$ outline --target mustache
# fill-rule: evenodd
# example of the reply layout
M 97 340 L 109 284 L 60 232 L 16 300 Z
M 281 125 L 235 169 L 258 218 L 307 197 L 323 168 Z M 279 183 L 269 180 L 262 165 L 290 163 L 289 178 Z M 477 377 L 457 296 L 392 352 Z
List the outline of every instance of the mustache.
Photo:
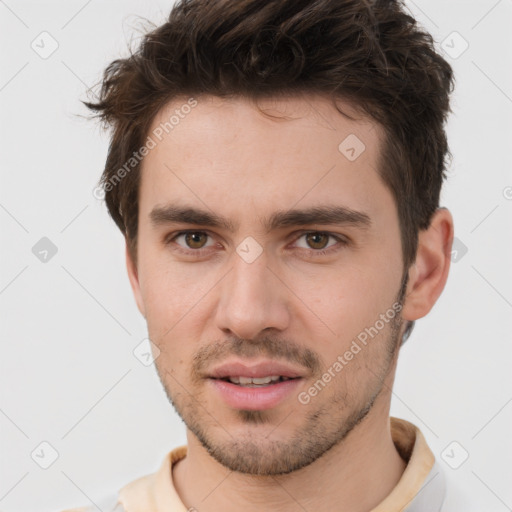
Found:
M 229 339 L 204 346 L 199 349 L 193 358 L 192 367 L 192 373 L 196 376 L 203 376 L 211 365 L 224 360 L 228 357 L 233 355 L 246 358 L 252 358 L 258 356 L 265 356 L 273 360 L 284 360 L 307 369 L 313 374 L 318 373 L 323 367 L 320 357 L 309 348 L 299 346 L 289 341 L 270 336 L 261 337 L 256 340 L 249 340 L 232 336 Z

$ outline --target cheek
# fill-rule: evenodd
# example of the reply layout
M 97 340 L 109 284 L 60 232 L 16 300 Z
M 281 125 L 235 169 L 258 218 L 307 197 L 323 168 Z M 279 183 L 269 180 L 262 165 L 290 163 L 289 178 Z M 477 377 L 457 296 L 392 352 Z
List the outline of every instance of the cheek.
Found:
M 197 343 L 203 338 L 203 331 L 208 321 L 209 298 L 214 291 L 215 284 L 219 281 L 219 277 L 213 269 L 200 273 L 195 265 L 169 265 L 167 260 L 155 257 L 146 257 L 140 269 L 139 280 L 146 313 L 146 318 L 149 337 L 159 348 L 161 352 L 159 366 L 172 373 L 182 373 L 187 370 L 186 365 L 194 356 L 198 347 Z
M 146 310 L 146 319 L 149 338 L 157 345 L 160 351 L 159 358 L 155 361 L 161 375 L 168 373 L 174 375 L 179 381 L 183 380 L 187 367 L 194 354 L 196 348 L 193 341 L 200 338 L 200 334 L 193 329 L 199 328 L 199 323 L 194 321 L 195 306 L 197 299 L 193 293 L 185 293 L 182 289 L 182 280 L 165 272 L 161 273 L 156 272 L 152 275 L 146 275 L 143 294 Z M 164 377 L 172 387 L 174 380 Z
M 313 287 L 307 286 L 311 308 L 318 317 L 329 329 L 331 335 L 327 338 L 332 340 L 335 332 L 337 341 L 336 348 L 339 350 L 350 344 L 352 339 L 365 329 L 374 324 L 384 313 L 391 308 L 399 289 L 401 275 L 391 268 L 385 270 L 374 261 L 357 268 L 352 268 L 348 271 L 342 270 L 330 272 Z
M 150 260 L 146 260 L 139 273 L 139 280 L 142 298 L 144 303 L 149 333 L 152 340 L 158 344 L 165 343 L 182 330 L 188 319 L 187 313 L 192 309 L 195 302 L 197 293 L 192 289 L 198 283 L 188 282 L 177 274 L 161 267 Z
M 164 252 L 157 250 L 151 251 L 147 250 L 140 260 L 139 280 L 142 296 L 149 318 L 158 323 L 176 321 L 194 306 L 208 290 L 208 282 L 212 280 L 211 277 L 199 275 L 196 268 L 191 265 L 182 265 L 169 261 Z

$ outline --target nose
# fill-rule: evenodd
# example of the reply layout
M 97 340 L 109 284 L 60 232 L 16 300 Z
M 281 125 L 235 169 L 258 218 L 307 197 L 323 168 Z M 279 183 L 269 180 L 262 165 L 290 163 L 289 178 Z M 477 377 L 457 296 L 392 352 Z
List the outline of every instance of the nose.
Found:
M 268 261 L 264 251 L 254 262 L 248 263 L 241 258 L 237 254 L 233 255 L 233 264 L 232 269 L 222 281 L 219 290 L 220 296 L 215 316 L 216 326 L 226 334 L 231 334 L 247 340 L 255 339 L 266 329 L 284 331 L 288 326 L 290 320 L 286 288 L 276 275 L 276 271 L 267 267 Z

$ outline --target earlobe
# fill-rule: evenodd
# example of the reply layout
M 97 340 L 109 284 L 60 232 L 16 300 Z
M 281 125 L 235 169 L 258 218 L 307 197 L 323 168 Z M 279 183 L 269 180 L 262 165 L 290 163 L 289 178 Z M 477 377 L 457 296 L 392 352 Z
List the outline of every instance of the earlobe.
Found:
M 453 219 L 450 212 L 445 208 L 439 208 L 433 215 L 430 226 L 425 230 L 419 231 L 418 249 L 414 264 L 409 268 L 409 277 L 402 315 L 405 320 L 416 320 L 428 314 L 439 297 L 446 283 L 449 271 L 451 258 L 451 249 L 453 241 Z
M 126 258 L 126 263 L 128 275 L 130 283 L 134 296 L 137 306 L 142 315 L 146 318 L 144 304 L 141 292 L 139 279 L 137 266 L 133 260 L 130 250 L 128 242 L 126 242 L 125 254 Z

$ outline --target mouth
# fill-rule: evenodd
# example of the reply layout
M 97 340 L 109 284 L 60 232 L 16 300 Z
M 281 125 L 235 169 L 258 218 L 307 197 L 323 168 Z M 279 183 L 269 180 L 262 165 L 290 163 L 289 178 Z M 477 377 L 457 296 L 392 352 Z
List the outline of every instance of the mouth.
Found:
M 231 376 L 218 379 L 223 381 L 228 382 L 241 387 L 254 387 L 258 388 L 262 387 L 266 387 L 282 382 L 299 378 L 300 377 L 273 376 L 257 377 Z
M 220 399 L 224 404 L 233 409 L 256 410 L 265 410 L 275 408 L 287 401 L 292 399 L 305 376 L 302 369 L 295 368 L 284 362 L 267 360 L 256 362 L 252 361 L 232 360 L 212 370 L 207 379 L 211 385 L 211 389 L 216 399 Z
M 269 385 L 274 382 L 290 380 L 296 378 L 302 377 L 304 372 L 301 370 L 283 362 L 271 360 L 250 361 L 236 360 L 230 360 L 216 367 L 206 376 L 214 379 L 227 380 L 234 384 L 241 385 Z

